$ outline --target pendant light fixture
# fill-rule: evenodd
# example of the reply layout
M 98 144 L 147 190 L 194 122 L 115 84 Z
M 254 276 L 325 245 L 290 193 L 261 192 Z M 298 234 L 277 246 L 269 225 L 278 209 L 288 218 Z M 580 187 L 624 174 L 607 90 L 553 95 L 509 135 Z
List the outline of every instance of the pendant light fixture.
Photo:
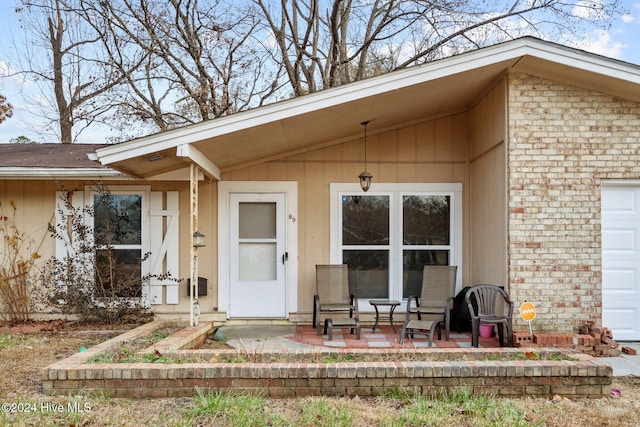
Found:
M 372 174 L 367 171 L 367 125 L 370 121 L 365 121 L 360 124 L 364 126 L 364 170 L 359 176 L 361 188 L 365 193 L 369 190 L 373 176 Z

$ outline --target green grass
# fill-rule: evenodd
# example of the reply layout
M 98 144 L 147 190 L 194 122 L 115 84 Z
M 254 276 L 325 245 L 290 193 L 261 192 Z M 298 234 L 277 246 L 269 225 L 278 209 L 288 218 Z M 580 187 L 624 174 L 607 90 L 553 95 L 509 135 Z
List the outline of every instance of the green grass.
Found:
M 195 407 L 187 412 L 188 425 L 220 425 L 237 427 L 286 425 L 285 420 L 275 414 L 268 411 L 266 401 L 263 397 L 246 393 L 230 393 L 212 392 L 206 393 L 198 388 L 195 399 Z
M 483 361 L 499 361 L 522 360 L 537 360 L 560 361 L 578 361 L 579 359 L 562 352 L 547 352 L 543 353 L 533 352 L 526 352 L 524 353 L 518 353 L 511 356 L 501 355 L 494 355 L 485 357 Z
M 357 421 L 357 417 L 352 408 L 345 404 L 341 404 L 337 400 L 324 397 L 319 397 L 311 400 L 303 406 L 300 416 L 295 421 L 295 426 L 315 426 L 348 427 L 353 425 Z
M 268 401 L 262 397 L 246 393 L 237 393 L 205 392 L 198 390 L 194 408 L 188 410 L 187 414 L 190 425 L 201 423 L 208 425 L 261 426 L 311 426 L 336 427 L 357 425 L 365 416 L 372 415 L 363 413 L 358 409 L 357 400 L 322 397 L 306 398 L 299 406 L 295 413 L 279 414 L 269 408 Z M 533 425 L 525 418 L 525 411 L 517 406 L 516 402 L 487 395 L 475 395 L 470 389 L 462 388 L 447 392 L 435 397 L 418 393 L 403 393 L 397 391 L 389 394 L 380 400 L 382 406 L 389 408 L 377 422 L 380 426 L 395 427 L 418 426 L 465 425 L 481 427 L 498 426 L 522 427 Z
M 402 396 L 399 392 L 387 397 L 398 400 L 402 405 L 397 414 L 386 417 L 381 424 L 385 426 L 429 426 L 452 425 L 495 426 L 530 426 L 525 417 L 525 411 L 517 408 L 511 400 L 505 399 L 499 399 L 489 395 L 473 394 L 468 388 L 462 388 L 449 391 L 435 398 L 417 393 L 412 395 L 408 394 Z
M 0 334 L 0 350 L 8 348 L 14 346 L 23 345 L 27 345 L 34 344 L 45 340 L 48 338 L 35 335 L 11 334 Z

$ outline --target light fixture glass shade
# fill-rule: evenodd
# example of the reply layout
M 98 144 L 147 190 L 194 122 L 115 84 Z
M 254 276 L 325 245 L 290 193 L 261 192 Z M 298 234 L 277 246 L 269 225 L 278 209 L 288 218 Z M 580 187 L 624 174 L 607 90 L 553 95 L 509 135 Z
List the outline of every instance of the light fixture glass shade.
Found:
M 361 187 L 364 192 L 366 192 L 369 190 L 373 176 L 372 174 L 365 170 L 359 175 L 360 183 Z
M 205 236 L 201 233 L 199 231 L 195 231 L 193 234 L 193 247 L 196 248 L 205 247 L 204 238 Z

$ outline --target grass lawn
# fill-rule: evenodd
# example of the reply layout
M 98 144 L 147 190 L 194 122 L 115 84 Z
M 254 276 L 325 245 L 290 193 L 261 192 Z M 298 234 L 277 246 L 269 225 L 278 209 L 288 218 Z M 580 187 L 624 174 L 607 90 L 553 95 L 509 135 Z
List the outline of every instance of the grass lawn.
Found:
M 108 426 L 140 426 L 144 425 L 167 426 L 450 426 L 640 426 L 640 377 L 615 377 L 613 387 L 620 392 L 598 400 L 583 399 L 570 400 L 559 397 L 552 399 L 531 397 L 515 399 L 496 398 L 462 392 L 447 394 L 434 399 L 419 395 L 393 394 L 370 398 L 338 398 L 320 397 L 293 399 L 271 399 L 243 394 L 223 394 L 200 390 L 196 397 L 186 398 L 133 400 L 81 395 L 73 396 L 48 396 L 42 392 L 43 368 L 49 364 L 111 337 L 121 331 L 109 332 L 62 328 L 56 331 L 36 335 L 0 334 L 0 365 L 4 373 L 0 377 L 0 401 L 4 404 L 0 413 L 0 425 L 25 426 Z

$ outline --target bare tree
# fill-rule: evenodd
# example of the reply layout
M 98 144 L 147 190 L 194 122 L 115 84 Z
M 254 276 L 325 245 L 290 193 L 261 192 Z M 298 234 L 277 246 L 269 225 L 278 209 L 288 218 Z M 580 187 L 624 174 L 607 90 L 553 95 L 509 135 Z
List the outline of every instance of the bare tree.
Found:
M 5 96 L 1 94 L 0 95 L 0 123 L 4 122 L 8 118 L 12 117 L 13 113 L 13 106 L 9 103 L 7 101 Z
M 296 96 L 343 84 L 377 74 L 429 61 L 526 35 L 566 42 L 579 39 L 581 33 L 595 26 L 607 26 L 613 17 L 621 12 L 620 0 L 600 0 L 568 2 L 561 0 L 515 0 L 494 2 L 459 0 L 373 0 L 362 2 L 350 0 L 282 0 L 278 3 L 266 0 L 253 0 L 265 18 L 266 28 L 272 35 L 278 50 L 279 60 L 285 68 L 293 92 Z
M 22 69 L 21 73 L 38 84 L 45 103 L 42 107 L 42 114 L 57 130 L 55 131 L 61 143 L 72 143 L 85 128 L 96 122 L 101 122 L 106 114 L 114 105 L 113 98 L 108 93 L 119 85 L 123 78 L 121 74 L 115 73 L 108 59 L 100 48 L 100 39 L 93 29 L 80 19 L 74 11 L 76 0 L 21 0 L 17 12 L 25 35 L 23 55 L 19 58 Z
M 564 42 L 594 28 L 607 26 L 620 11 L 620 0 L 501 0 L 494 2 L 479 0 L 255 0 L 246 3 L 228 0 L 20 0 L 22 23 L 30 41 L 23 56 L 27 61 L 23 71 L 40 84 L 56 115 L 49 118 L 58 126 L 61 142 L 72 142 L 84 127 L 99 121 L 121 129 L 123 139 L 169 129 L 226 115 L 292 96 L 298 96 L 526 35 Z
M 267 69 L 265 65 L 270 59 L 252 37 L 258 23 L 256 15 L 248 8 L 216 1 L 181 0 L 153 1 L 120 0 L 112 2 L 81 1 L 82 13 L 86 21 L 91 23 L 100 37 L 112 63 L 116 66 L 130 88 L 129 94 L 120 101 L 118 118 L 124 123 L 143 121 L 160 131 L 229 114 L 262 104 L 276 92 L 279 72 L 277 66 Z M 143 65 L 133 72 L 127 72 L 125 59 L 135 52 L 146 58 Z

